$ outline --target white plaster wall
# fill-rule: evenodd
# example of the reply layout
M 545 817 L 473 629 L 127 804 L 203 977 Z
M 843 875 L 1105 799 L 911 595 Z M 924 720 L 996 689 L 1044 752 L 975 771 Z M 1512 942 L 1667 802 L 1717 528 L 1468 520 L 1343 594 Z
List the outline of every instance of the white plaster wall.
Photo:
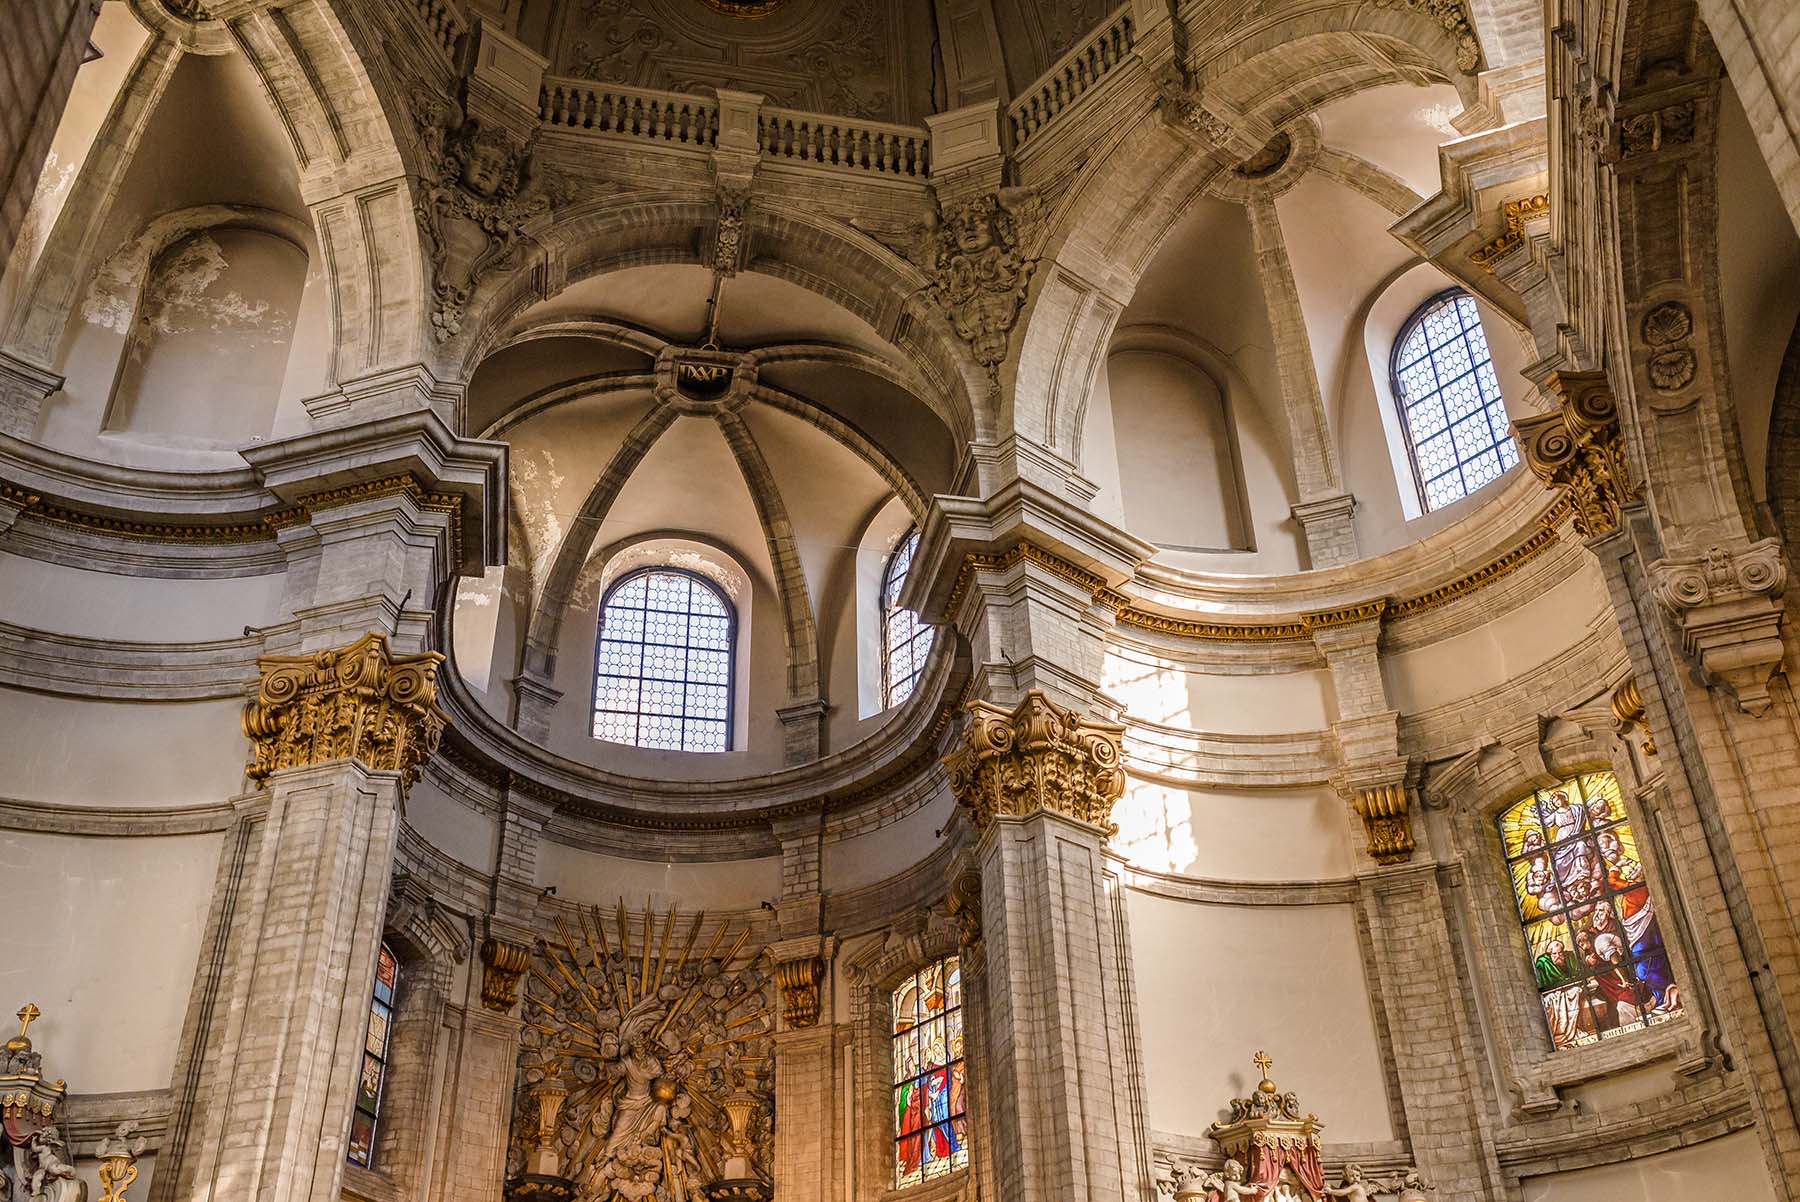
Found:
M 1218 733 L 1261 734 L 1301 733 L 1319 730 L 1331 723 L 1331 692 L 1328 672 L 1303 671 L 1266 675 L 1208 675 L 1129 648 L 1109 648 L 1102 664 L 1102 689 L 1124 705 L 1126 712 L 1135 719 L 1186 729 Z
M 1322 106 L 1316 113 L 1325 144 L 1361 157 L 1396 175 L 1424 199 L 1436 194 L 1441 188 L 1438 153 L 1439 144 L 1461 136 L 1450 121 L 1465 108 L 1454 86 L 1439 83 L 1424 87 L 1399 83 L 1364 89 Z
M 955 811 L 955 799 L 946 791 L 939 797 L 895 822 L 855 837 L 825 843 L 822 856 L 822 890 L 829 893 L 867 886 L 893 877 L 917 864 L 935 849 L 939 841 L 938 832 L 947 827 Z
M 1523 676 L 1587 636 L 1597 623 L 1610 620 L 1598 568 L 1591 560 L 1584 560 L 1579 569 L 1528 603 L 1499 616 L 1483 626 L 1418 649 L 1383 656 L 1382 669 L 1391 703 L 1403 713 L 1413 713 L 1441 705 Z M 1595 682 L 1596 693 L 1604 682 Z
M 86 701 L 0 688 L 0 764 L 6 765 L 0 792 L 17 799 L 80 806 L 123 807 L 190 806 L 222 801 L 241 792 L 249 749 L 239 726 L 243 701 L 161 702 L 110 702 Z
M 1272 882 L 1344 879 L 1352 873 L 1345 806 L 1328 787 L 1232 791 L 1183 788 L 1133 777 L 1112 816 L 1121 829 L 1109 846 L 1133 865 L 1149 871 L 1216 880 Z
M 494 867 L 498 827 L 495 817 L 477 810 L 443 790 L 428 775 L 411 786 L 405 801 L 405 820 L 410 827 L 440 852 L 480 873 L 491 873 Z
M 1189 550 L 1223 551 L 1247 549 L 1234 441 L 1219 386 L 1195 365 L 1170 354 L 1148 351 L 1120 351 L 1106 361 L 1125 527 L 1141 538 L 1162 545 Z
M 628 910 L 646 905 L 665 908 L 721 910 L 747 910 L 778 898 L 781 892 L 781 862 L 779 856 L 712 863 L 678 863 L 624 859 L 591 852 L 547 840 L 539 845 L 537 883 L 542 887 L 554 886 L 561 901 L 612 906 L 622 897 Z
M 95 838 L 0 831 L 0 871 L 31 885 L 8 891 L 7 956 L 0 963 L 0 996 L 35 1002 L 44 1013 L 30 1033 L 52 1074 L 64 1077 L 75 1094 L 167 1088 L 192 983 L 222 840 L 219 834 L 138 838 Z
M 210 579 L 171 579 L 88 571 L 0 552 L 0 620 L 50 633 L 139 642 L 183 642 L 242 637 L 244 625 L 259 625 L 278 616 L 284 580 L 281 574 Z
M 1393 1133 L 1353 914 L 1349 905 L 1291 906 L 1239 906 L 1192 903 L 1129 889 L 1127 895 L 1136 988 L 1143 1035 L 1147 1117 L 1152 1129 L 1199 1136 L 1220 1116 L 1229 1098 L 1246 1094 L 1258 1081 L 1249 1058 L 1260 1047 L 1274 1059 L 1273 1077 L 1284 1090 L 1296 1090 L 1304 1107 L 1328 1119 L 1332 1141 L 1386 1141 Z
M 1771 1202 L 1776 1196 L 1765 1170 L 1762 1152 L 1753 1133 L 1741 1132 L 1689 1148 L 1648 1156 L 1620 1164 L 1526 1179 L 1522 1183 L 1523 1202 L 1739 1202 Z

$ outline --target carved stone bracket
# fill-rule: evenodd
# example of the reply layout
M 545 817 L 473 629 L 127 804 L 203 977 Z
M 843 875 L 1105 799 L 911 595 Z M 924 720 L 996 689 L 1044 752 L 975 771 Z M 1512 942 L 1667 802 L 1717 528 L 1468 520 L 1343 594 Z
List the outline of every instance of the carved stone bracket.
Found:
M 1377 7 L 1416 12 L 1434 19 L 1455 41 L 1457 68 L 1465 74 L 1474 74 L 1481 63 L 1480 45 L 1462 0 L 1376 0 Z
M 959 944 L 966 948 L 973 948 L 982 942 L 982 918 L 981 877 L 974 868 L 966 868 L 954 875 L 945 903 L 946 913 L 958 924 Z
M 1568 372 L 1552 374 L 1548 383 L 1560 400 L 1559 411 L 1520 419 L 1515 424 L 1515 432 L 1530 470 L 1547 484 L 1564 492 L 1572 506 L 1574 528 L 1585 537 L 1596 538 L 1618 529 L 1621 509 L 1633 496 L 1627 472 L 1616 401 L 1604 372 Z
M 245 707 L 241 725 L 254 746 L 245 774 L 259 785 L 275 772 L 345 758 L 356 758 L 374 770 L 399 772 L 403 789 L 418 779 L 423 765 L 437 749 L 448 716 L 436 705 L 437 671 L 444 657 L 433 651 L 395 659 L 383 635 L 373 631 L 348 646 L 297 656 L 260 657 L 261 682 L 257 699 Z
M 971 347 L 975 358 L 994 379 L 1007 352 L 1009 338 L 1024 304 L 1026 291 L 1035 263 L 1025 258 L 1023 249 L 1040 215 L 1041 204 L 1035 192 L 1025 188 L 1002 188 L 995 192 L 948 204 L 940 199 L 936 220 L 915 230 L 910 256 L 931 279 L 925 294 L 941 308 L 958 336 Z
M 789 1028 L 811 1027 L 817 1024 L 821 1008 L 820 989 L 824 967 L 822 959 L 816 955 L 778 962 L 775 967 L 774 978 L 782 996 L 784 1021 Z
M 1680 625 L 1685 652 L 1696 661 L 1711 685 L 1726 687 L 1744 712 L 1759 717 L 1772 703 L 1767 684 L 1783 659 L 1781 598 L 1788 575 L 1778 539 L 1772 537 L 1736 548 L 1712 547 L 1702 556 L 1665 558 L 1650 565 L 1653 595 Z
M 526 947 L 490 936 L 482 942 L 480 951 L 483 973 L 481 992 L 482 1004 L 486 1009 L 502 1014 L 510 1012 L 518 1000 L 520 979 L 530 966 L 531 952 Z
M 968 703 L 969 719 L 959 746 L 946 759 L 952 792 L 968 811 L 977 830 L 986 830 L 998 816 L 1023 816 L 1041 810 L 1053 811 L 1113 834 L 1117 830 L 1109 815 L 1126 786 L 1120 749 L 1124 726 L 1092 721 L 1052 703 L 1043 692 L 1031 689 L 1011 712 L 980 699 Z

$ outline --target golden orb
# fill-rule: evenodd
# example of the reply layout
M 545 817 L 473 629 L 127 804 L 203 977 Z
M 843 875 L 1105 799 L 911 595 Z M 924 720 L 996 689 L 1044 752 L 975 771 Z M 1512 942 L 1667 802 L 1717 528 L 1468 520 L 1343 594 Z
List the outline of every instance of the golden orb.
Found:
M 653 1098 L 656 1102 L 664 1104 L 672 1103 L 678 1095 L 678 1086 L 674 1079 L 664 1076 L 653 1080 L 650 1091 Z

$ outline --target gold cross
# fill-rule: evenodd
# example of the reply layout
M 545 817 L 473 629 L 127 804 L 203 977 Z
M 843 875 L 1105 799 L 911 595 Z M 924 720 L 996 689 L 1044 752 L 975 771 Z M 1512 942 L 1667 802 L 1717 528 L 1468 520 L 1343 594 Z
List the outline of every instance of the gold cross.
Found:
M 1259 1050 L 1253 1058 L 1253 1062 L 1258 1068 L 1264 1080 L 1268 1080 L 1269 1071 L 1272 1066 L 1272 1060 L 1265 1051 Z
M 28 1026 L 41 1015 L 41 1011 L 33 1003 L 28 1003 L 15 1013 L 21 1021 L 21 1029 L 19 1033 L 19 1038 L 26 1038 Z

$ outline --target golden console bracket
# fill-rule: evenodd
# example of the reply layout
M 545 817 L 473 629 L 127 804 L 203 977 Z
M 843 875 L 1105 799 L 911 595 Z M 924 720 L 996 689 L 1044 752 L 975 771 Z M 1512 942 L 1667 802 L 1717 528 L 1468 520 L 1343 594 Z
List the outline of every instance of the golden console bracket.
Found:
M 1641 730 L 1645 736 L 1640 745 L 1646 755 L 1657 755 L 1657 749 L 1647 718 L 1647 710 L 1635 679 L 1631 678 L 1617 687 L 1611 695 L 1610 707 L 1621 735 L 1628 735 L 1633 728 Z
M 1563 372 L 1550 375 L 1549 385 L 1560 401 L 1559 411 L 1520 419 L 1513 424 L 1528 467 L 1545 483 L 1563 492 L 1572 505 L 1574 530 L 1586 538 L 1596 538 L 1618 529 L 1622 507 L 1632 499 L 1616 402 L 1605 372 Z
M 1364 825 L 1368 853 L 1378 864 L 1391 865 L 1409 861 L 1417 847 L 1411 828 L 1406 787 L 1402 781 L 1357 790 L 1352 806 Z
M 946 913 L 958 923 L 959 943 L 966 948 L 974 948 L 982 942 L 982 911 L 981 878 L 974 868 L 965 868 L 953 877 L 945 903 Z
M 1012 711 L 978 699 L 967 703 L 968 720 L 959 745 L 945 760 L 952 790 L 960 804 L 968 808 L 977 831 L 986 830 L 998 816 L 1022 816 L 1048 809 L 1102 830 L 1110 837 L 1118 829 L 1109 817 L 1126 784 L 1121 759 L 1122 725 L 1092 721 L 1055 704 L 1040 690 L 1030 690 Z
M 520 981 L 532 962 L 529 948 L 490 936 L 484 940 L 480 948 L 480 957 L 483 967 L 481 998 L 484 1008 L 503 1014 L 510 1012 L 518 1000 Z
M 820 1012 L 820 986 L 823 975 L 823 961 L 817 955 L 779 962 L 775 965 L 774 977 L 782 998 L 784 1023 L 791 1028 L 802 1028 L 816 1025 Z
M 395 659 L 384 636 L 373 631 L 348 646 L 296 656 L 259 657 L 261 682 L 257 699 L 245 707 L 242 728 L 253 744 L 253 756 L 245 774 L 260 786 L 274 771 L 355 757 L 373 770 L 400 772 L 403 789 L 418 779 L 424 763 L 436 751 L 448 718 L 436 704 L 437 670 L 445 657 L 433 651 Z

